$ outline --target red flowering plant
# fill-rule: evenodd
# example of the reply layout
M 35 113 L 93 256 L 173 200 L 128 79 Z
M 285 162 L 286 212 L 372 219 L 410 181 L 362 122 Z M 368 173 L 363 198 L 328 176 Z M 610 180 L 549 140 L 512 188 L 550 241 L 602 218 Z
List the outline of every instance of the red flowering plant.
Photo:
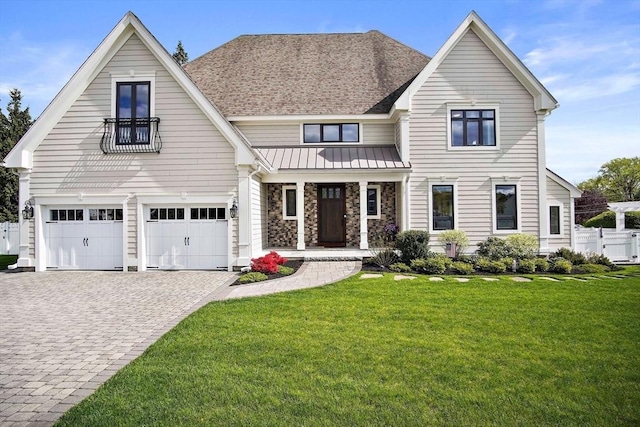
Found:
M 278 266 L 283 264 L 287 262 L 286 258 L 282 257 L 274 251 L 272 251 L 266 255 L 262 257 L 256 258 L 251 259 L 251 267 L 252 271 L 265 273 L 266 274 L 274 274 L 278 273 Z

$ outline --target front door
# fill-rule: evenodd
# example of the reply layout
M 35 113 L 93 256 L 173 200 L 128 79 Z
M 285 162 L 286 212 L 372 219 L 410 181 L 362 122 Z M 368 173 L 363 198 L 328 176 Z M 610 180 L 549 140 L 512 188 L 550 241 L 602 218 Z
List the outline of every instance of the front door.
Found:
M 344 184 L 323 184 L 318 186 L 318 243 L 323 246 L 344 247 L 346 242 L 345 188 Z

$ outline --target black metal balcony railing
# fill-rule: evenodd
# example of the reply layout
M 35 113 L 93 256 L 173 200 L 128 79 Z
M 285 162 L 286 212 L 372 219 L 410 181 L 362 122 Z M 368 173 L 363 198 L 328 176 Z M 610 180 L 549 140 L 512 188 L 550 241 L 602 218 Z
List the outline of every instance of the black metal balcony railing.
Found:
M 158 128 L 159 128 L 160 117 L 153 117 L 149 118 L 127 119 L 104 118 L 104 133 L 101 140 L 100 147 L 105 154 L 122 153 L 159 153 L 162 147 L 162 143 Z

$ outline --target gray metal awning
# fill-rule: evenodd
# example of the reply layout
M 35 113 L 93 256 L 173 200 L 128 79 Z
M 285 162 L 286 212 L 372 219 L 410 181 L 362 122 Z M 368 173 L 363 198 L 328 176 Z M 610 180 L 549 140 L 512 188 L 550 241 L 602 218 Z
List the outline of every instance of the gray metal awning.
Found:
M 274 169 L 285 170 L 327 170 L 350 169 L 411 169 L 410 163 L 402 161 L 395 146 L 386 146 L 318 147 L 312 146 L 290 147 L 253 147 Z

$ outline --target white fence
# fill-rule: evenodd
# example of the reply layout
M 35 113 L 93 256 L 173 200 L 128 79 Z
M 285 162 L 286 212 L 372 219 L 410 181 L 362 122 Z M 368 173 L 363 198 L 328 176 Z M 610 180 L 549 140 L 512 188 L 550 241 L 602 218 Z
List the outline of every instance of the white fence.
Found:
M 589 253 L 594 253 L 604 255 L 614 262 L 640 263 L 640 230 L 629 230 L 617 231 L 613 229 L 591 228 L 583 228 L 575 231 L 575 248 L 576 252 Z
M 0 255 L 19 255 L 19 223 L 14 223 L 5 222 L 0 224 L 2 231 L 2 241 L 0 244 Z

